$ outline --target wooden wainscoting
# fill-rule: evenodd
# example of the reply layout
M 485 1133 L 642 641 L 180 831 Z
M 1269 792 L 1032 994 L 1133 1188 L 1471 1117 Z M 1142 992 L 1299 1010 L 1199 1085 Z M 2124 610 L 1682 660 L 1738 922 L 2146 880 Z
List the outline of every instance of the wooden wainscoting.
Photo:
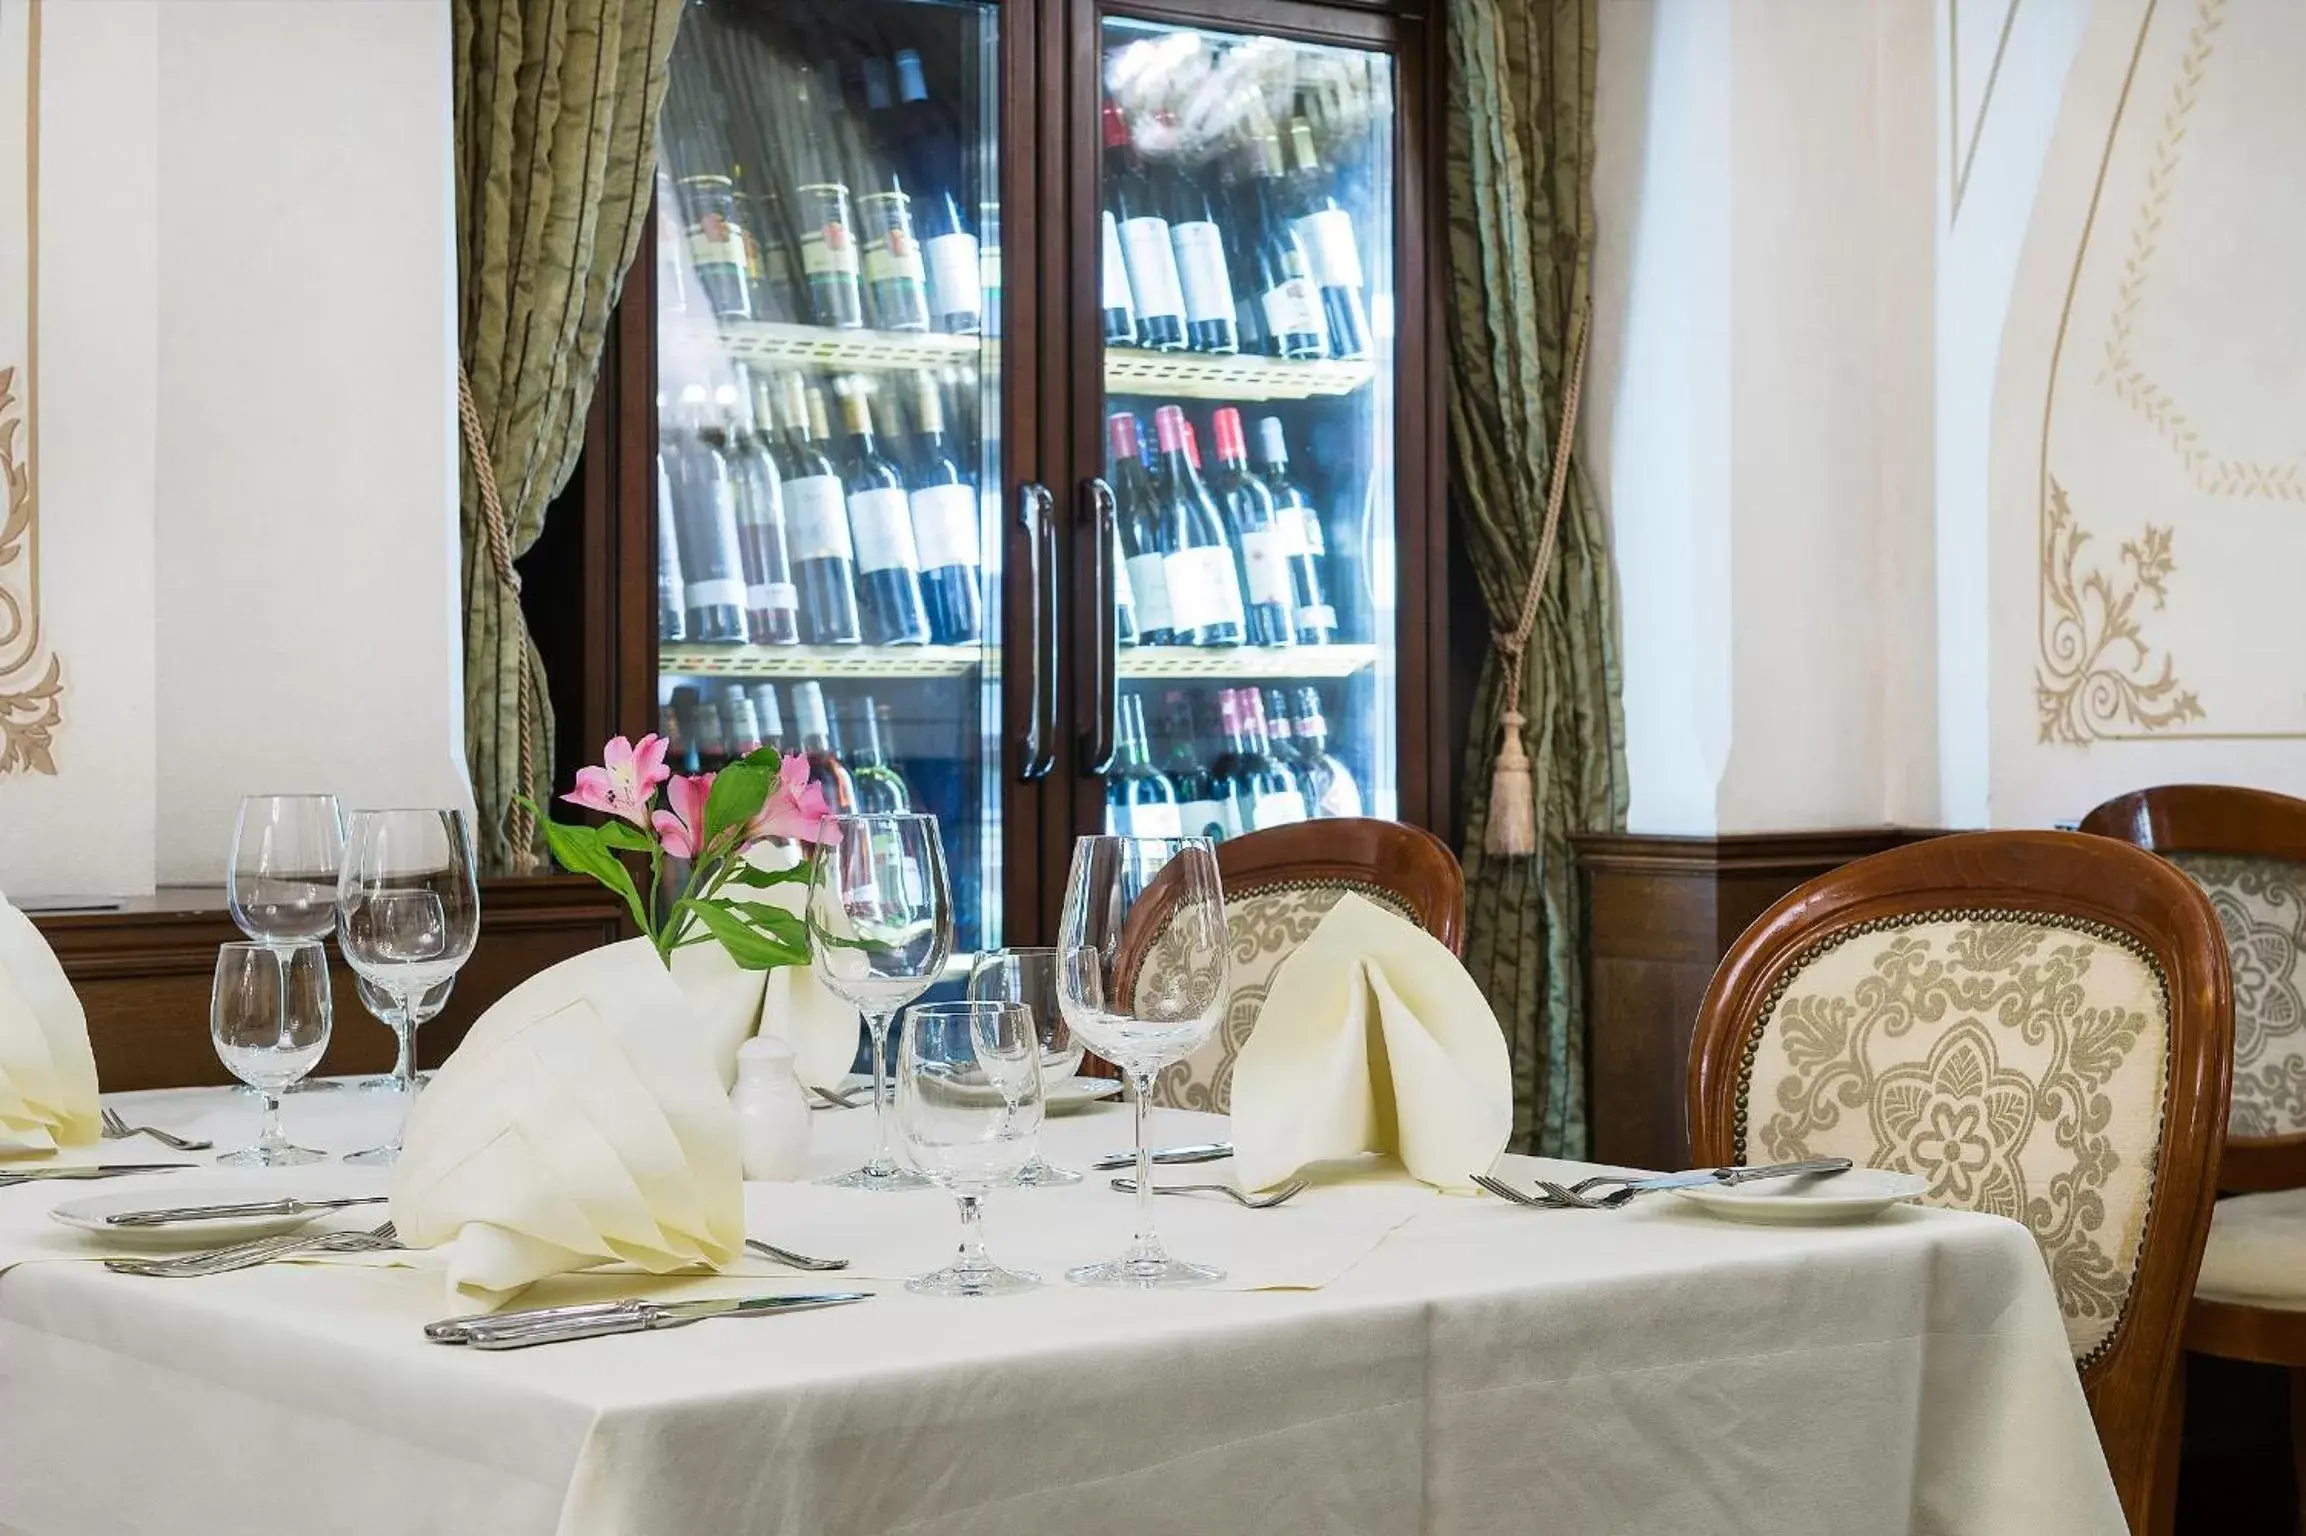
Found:
M 35 922 L 54 948 L 86 1009 L 100 1086 L 115 1091 L 229 1082 L 209 1040 L 208 1006 L 218 944 L 239 938 L 219 887 L 164 888 L 115 912 L 35 914 Z M 624 936 L 630 931 L 621 902 L 585 876 L 485 879 L 481 885 L 482 924 L 478 946 L 461 974 L 448 1008 L 419 1033 L 419 1056 L 424 1065 L 438 1065 L 484 1008 L 530 975 L 562 959 Z M 394 1054 L 390 1033 L 359 1004 L 353 975 L 338 956 L 333 965 L 334 1034 L 321 1074 L 387 1071 Z
M 1805 881 L 1855 859 L 1940 834 L 1908 827 L 1692 837 L 1587 833 L 1574 838 L 1588 918 L 1589 1108 L 1592 1158 L 1604 1162 L 1663 1170 L 1687 1167 L 1686 1083 L 1691 1031 L 1706 987 L 1731 942 L 1773 902 Z

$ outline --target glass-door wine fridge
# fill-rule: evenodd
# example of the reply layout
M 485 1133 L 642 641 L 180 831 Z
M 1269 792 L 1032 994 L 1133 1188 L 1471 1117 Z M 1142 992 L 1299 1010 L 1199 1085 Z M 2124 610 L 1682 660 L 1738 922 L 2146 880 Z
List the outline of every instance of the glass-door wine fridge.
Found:
M 1156 0 L 1104 8 L 1086 0 L 694 0 L 683 10 L 660 121 L 655 218 L 626 290 L 620 334 L 646 343 L 611 395 L 623 442 L 653 445 L 652 474 L 618 471 L 618 548 L 653 552 L 656 589 L 646 685 L 619 684 L 621 727 L 664 731 L 679 766 L 701 771 L 771 741 L 803 753 L 836 805 L 937 813 L 954 885 L 958 954 L 1049 936 L 1074 834 L 1101 829 L 1224 836 L 1333 816 L 1397 817 L 1446 830 L 1447 692 L 1440 637 L 1439 341 L 1429 289 L 1441 242 L 1429 216 L 1428 42 L 1418 10 L 1363 0 Z M 619 568 L 619 616 L 641 610 L 638 571 Z

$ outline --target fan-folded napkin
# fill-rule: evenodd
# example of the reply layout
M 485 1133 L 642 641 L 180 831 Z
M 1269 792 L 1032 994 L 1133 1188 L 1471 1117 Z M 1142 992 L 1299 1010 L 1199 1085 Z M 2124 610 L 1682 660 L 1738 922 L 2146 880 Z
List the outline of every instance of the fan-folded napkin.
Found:
M 25 914 L 0 897 L 0 1157 L 51 1152 L 63 1145 L 95 1142 L 99 1133 L 98 1089 L 84 1011 L 50 946 Z
M 768 972 L 742 970 L 719 943 L 698 943 L 674 951 L 673 976 L 689 999 L 692 1017 L 703 1033 L 725 1093 L 735 1085 L 739 1047 L 758 1032 L 782 1038 L 795 1050 L 794 1073 L 805 1086 L 831 1087 L 843 1081 L 857 1056 L 861 1020 L 856 1008 L 827 990 L 809 965 L 787 966 Z M 730 883 L 719 892 L 723 899 L 776 906 L 798 917 L 804 913 L 808 885 L 799 882 L 761 888 Z M 797 846 L 764 841 L 747 850 L 747 861 L 766 871 L 793 868 L 804 855 Z
M 419 1247 L 447 1245 L 451 1294 L 490 1306 L 544 1276 L 622 1261 L 654 1274 L 729 1262 L 743 1241 L 742 1181 L 734 1115 L 702 1042 L 684 1019 L 684 994 L 646 946 L 613 945 L 565 960 L 519 985 L 485 1012 L 413 1107 L 391 1186 L 391 1215 L 404 1242 Z
M 1487 1172 L 1504 1149 L 1512 1128 L 1511 1068 L 1501 1028 L 1475 983 L 1447 948 L 1413 924 L 1348 893 L 1273 973 L 1256 1025 L 1235 1061 L 1231 1110 L 1235 1172 L 1243 1188 L 1270 1188 L 1310 1163 L 1369 1151 L 1397 1157 L 1413 1177 L 1442 1189 L 1471 1189 L 1471 1174 Z

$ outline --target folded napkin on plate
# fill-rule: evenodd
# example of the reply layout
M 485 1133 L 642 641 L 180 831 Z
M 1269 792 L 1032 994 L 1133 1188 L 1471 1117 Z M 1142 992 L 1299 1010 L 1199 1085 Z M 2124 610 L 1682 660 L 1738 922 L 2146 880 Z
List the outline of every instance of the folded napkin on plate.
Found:
M 725 1093 L 734 1087 L 739 1047 L 758 1032 L 779 1036 L 794 1048 L 796 1075 L 805 1086 L 835 1087 L 846 1077 L 857 1054 L 861 1019 L 856 1009 L 827 990 L 808 965 L 783 967 L 769 972 L 745 971 L 715 942 L 677 949 L 673 958 L 673 976 L 691 1001 L 692 1017 L 705 1038 Z M 807 884 L 798 882 L 763 888 L 729 885 L 720 893 L 727 899 L 773 905 L 800 917 L 805 909 Z M 748 850 L 747 860 L 766 871 L 793 868 L 803 855 L 797 845 L 763 842 Z
M 734 1114 L 698 1036 L 683 1025 L 684 994 L 646 947 L 619 944 L 579 955 L 532 977 L 489 1008 L 416 1101 L 391 1183 L 391 1215 L 403 1240 L 417 1247 L 447 1245 L 451 1294 L 492 1306 L 542 1276 L 624 1261 L 652 1274 L 726 1263 L 742 1249 L 743 1195 Z
M 100 1128 L 97 1082 L 84 1011 L 49 944 L 25 914 L 0 897 L 0 1157 L 53 1152 L 58 1146 L 95 1142 Z
M 1503 1032 L 1475 983 L 1447 948 L 1406 920 L 1348 893 L 1273 974 L 1259 1017 L 1234 1066 L 1231 1111 L 1236 1173 L 1243 1188 L 1270 1188 L 1309 1163 L 1367 1151 L 1396 1156 L 1416 1179 L 1440 1188 L 1471 1189 L 1470 1175 L 1487 1171 L 1506 1146 L 1512 1126 L 1511 1076 Z

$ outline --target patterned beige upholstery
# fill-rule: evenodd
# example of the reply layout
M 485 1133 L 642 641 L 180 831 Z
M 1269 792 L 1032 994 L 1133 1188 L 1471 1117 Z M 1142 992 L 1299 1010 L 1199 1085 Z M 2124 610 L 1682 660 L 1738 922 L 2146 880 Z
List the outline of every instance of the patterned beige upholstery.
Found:
M 1321 883 L 1288 881 L 1258 887 L 1227 899 L 1227 927 L 1232 950 L 1231 989 L 1217 1034 L 1197 1053 L 1166 1068 L 1157 1080 L 1154 1102 L 1171 1106 L 1220 1113 L 1229 1113 L 1234 1061 L 1254 1028 L 1274 970 L 1307 938 L 1341 897 L 1350 891 L 1414 922 L 1418 917 L 1396 893 L 1356 882 Z M 1148 959 L 1149 972 L 1158 965 L 1159 948 Z
M 2306 1133 L 2306 1004 L 2301 1001 L 2306 976 L 2306 866 L 2273 857 L 2175 853 L 2168 858 L 2208 892 L 2231 951 L 2235 1047 L 2229 1132 L 2245 1138 Z
M 2154 1191 L 2170 1045 L 2167 983 L 2146 952 L 2127 936 L 2081 920 L 2048 915 L 1935 912 L 1859 925 L 1800 958 L 1773 991 L 1743 1065 L 1736 1107 L 1735 1143 L 1749 1164 L 1829 1154 L 1929 1178 L 1928 1203 L 2001 1215 L 2026 1224 L 2044 1253 L 2077 1361 L 2086 1365 L 2111 1338 L 2126 1307 Z

